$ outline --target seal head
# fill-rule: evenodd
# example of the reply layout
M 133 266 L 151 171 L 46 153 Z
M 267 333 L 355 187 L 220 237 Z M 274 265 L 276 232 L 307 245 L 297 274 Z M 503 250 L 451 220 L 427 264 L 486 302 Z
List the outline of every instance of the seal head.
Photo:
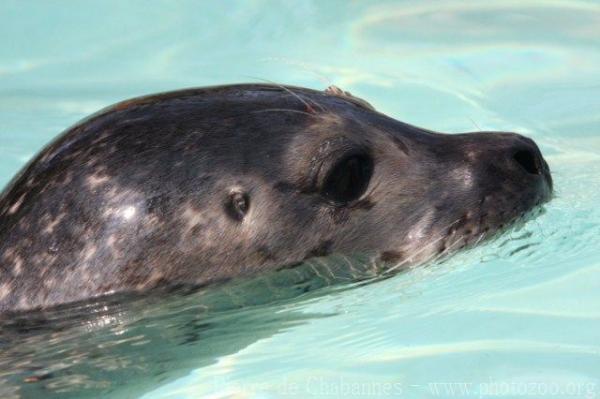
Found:
M 371 253 L 379 262 L 410 265 L 482 240 L 550 198 L 553 185 L 547 165 L 534 141 L 515 133 L 483 132 L 450 135 L 437 133 L 394 120 L 340 89 L 325 92 L 272 85 L 235 85 L 177 91 L 121 102 L 73 126 L 47 147 L 9 184 L 0 201 L 0 310 L 40 308 L 116 292 L 145 290 L 151 287 L 182 284 L 205 285 L 275 269 L 313 257 L 333 254 Z

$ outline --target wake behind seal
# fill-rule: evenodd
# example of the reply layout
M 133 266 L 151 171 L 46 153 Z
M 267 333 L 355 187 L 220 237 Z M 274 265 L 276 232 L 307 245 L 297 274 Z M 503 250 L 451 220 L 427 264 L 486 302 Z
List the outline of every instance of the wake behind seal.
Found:
M 549 199 L 553 188 L 549 170 L 535 142 L 519 134 L 500 132 L 481 132 L 451 135 L 438 133 L 399 122 L 374 110 L 368 103 L 334 87 L 323 91 L 263 84 L 246 84 L 182 90 L 127 100 L 106 109 L 73 126 L 45 148 L 13 179 L 0 198 L 0 312 L 50 307 L 113 293 L 146 291 L 156 287 L 184 284 L 204 286 L 243 276 L 253 276 L 314 257 L 335 254 L 374 253 L 379 261 L 400 264 L 416 264 L 484 239 Z

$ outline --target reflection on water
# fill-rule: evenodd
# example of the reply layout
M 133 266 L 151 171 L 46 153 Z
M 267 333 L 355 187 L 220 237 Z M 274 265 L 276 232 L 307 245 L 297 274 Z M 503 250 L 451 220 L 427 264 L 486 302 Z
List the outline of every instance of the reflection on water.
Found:
M 110 394 L 112 398 L 134 393 L 139 394 L 152 387 L 184 375 L 192 369 L 212 364 L 218 357 L 234 353 L 255 342 L 290 328 L 313 316 L 283 309 L 277 306 L 252 308 L 208 315 L 201 307 L 190 300 L 188 305 L 169 314 L 164 307 L 141 302 L 133 306 L 109 306 L 102 304 L 93 304 L 77 309 L 70 309 L 68 318 L 49 321 L 17 320 L 3 326 L 2 338 L 4 342 L 2 360 L 3 377 L 2 398 L 11 397 L 11 393 L 24 397 L 96 397 Z
M 212 364 L 221 356 L 232 354 L 257 341 L 271 336 L 299 324 L 312 317 L 322 317 L 286 309 L 285 305 L 253 306 L 213 312 L 207 311 L 204 299 L 195 294 L 184 298 L 154 298 L 121 303 L 100 301 L 45 314 L 24 315 L 2 323 L 2 356 L 0 360 L 2 372 L 0 393 L 4 399 L 12 394 L 16 397 L 96 397 L 107 394 L 116 397 L 137 394 L 186 374 L 192 369 Z
M 254 279 L 229 282 L 218 287 L 195 290 L 176 289 L 169 292 L 157 292 L 141 297 L 120 295 L 41 312 L 28 312 L 4 316 L 0 321 L 0 370 L 0 397 L 95 397 L 109 394 L 113 397 L 134 395 L 186 374 L 191 370 L 215 363 L 219 357 L 235 353 L 249 345 L 312 319 L 334 315 L 328 312 L 302 312 L 297 305 L 320 296 L 349 288 L 348 283 L 375 279 L 378 274 L 366 259 L 334 256 L 327 258 L 316 258 L 304 264 L 282 270 Z

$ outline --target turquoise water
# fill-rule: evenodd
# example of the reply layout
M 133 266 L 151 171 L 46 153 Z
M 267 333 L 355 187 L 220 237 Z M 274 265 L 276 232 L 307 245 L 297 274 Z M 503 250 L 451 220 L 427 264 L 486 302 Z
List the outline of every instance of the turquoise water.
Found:
M 193 296 L 172 301 L 134 304 L 126 306 L 95 305 L 77 328 L 1 333 L 0 396 L 189 398 L 370 397 L 519 397 L 600 398 L 600 92 L 600 3 L 591 1 L 381 2 L 324 1 L 286 2 L 254 1 L 202 2 L 25 2 L 4 0 L 0 6 L 0 184 L 5 184 L 34 153 L 63 129 L 104 106 L 131 96 L 186 87 L 228 83 L 271 81 L 320 89 L 332 83 L 366 99 L 380 111 L 403 121 L 439 131 L 508 130 L 526 134 L 537 140 L 554 174 L 556 197 L 539 217 L 497 239 L 435 265 L 348 289 L 325 289 L 302 296 L 254 305 L 243 302 L 203 313 Z M 234 302 L 239 292 L 231 288 L 227 295 L 215 294 L 214 303 Z

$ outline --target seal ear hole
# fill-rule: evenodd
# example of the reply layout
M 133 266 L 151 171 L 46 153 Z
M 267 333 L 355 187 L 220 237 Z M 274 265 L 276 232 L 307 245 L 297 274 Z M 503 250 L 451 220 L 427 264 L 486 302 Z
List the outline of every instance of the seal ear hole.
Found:
M 225 206 L 224 206 L 226 214 L 232 219 L 239 222 L 243 220 L 249 209 L 250 204 L 249 197 L 246 193 L 238 191 L 232 191 L 228 196 L 225 202 Z
M 334 165 L 325 177 L 321 192 L 324 197 L 333 203 L 339 205 L 345 205 L 360 198 L 366 191 L 370 181 L 373 171 L 373 161 L 369 154 L 354 154 L 343 158 Z

